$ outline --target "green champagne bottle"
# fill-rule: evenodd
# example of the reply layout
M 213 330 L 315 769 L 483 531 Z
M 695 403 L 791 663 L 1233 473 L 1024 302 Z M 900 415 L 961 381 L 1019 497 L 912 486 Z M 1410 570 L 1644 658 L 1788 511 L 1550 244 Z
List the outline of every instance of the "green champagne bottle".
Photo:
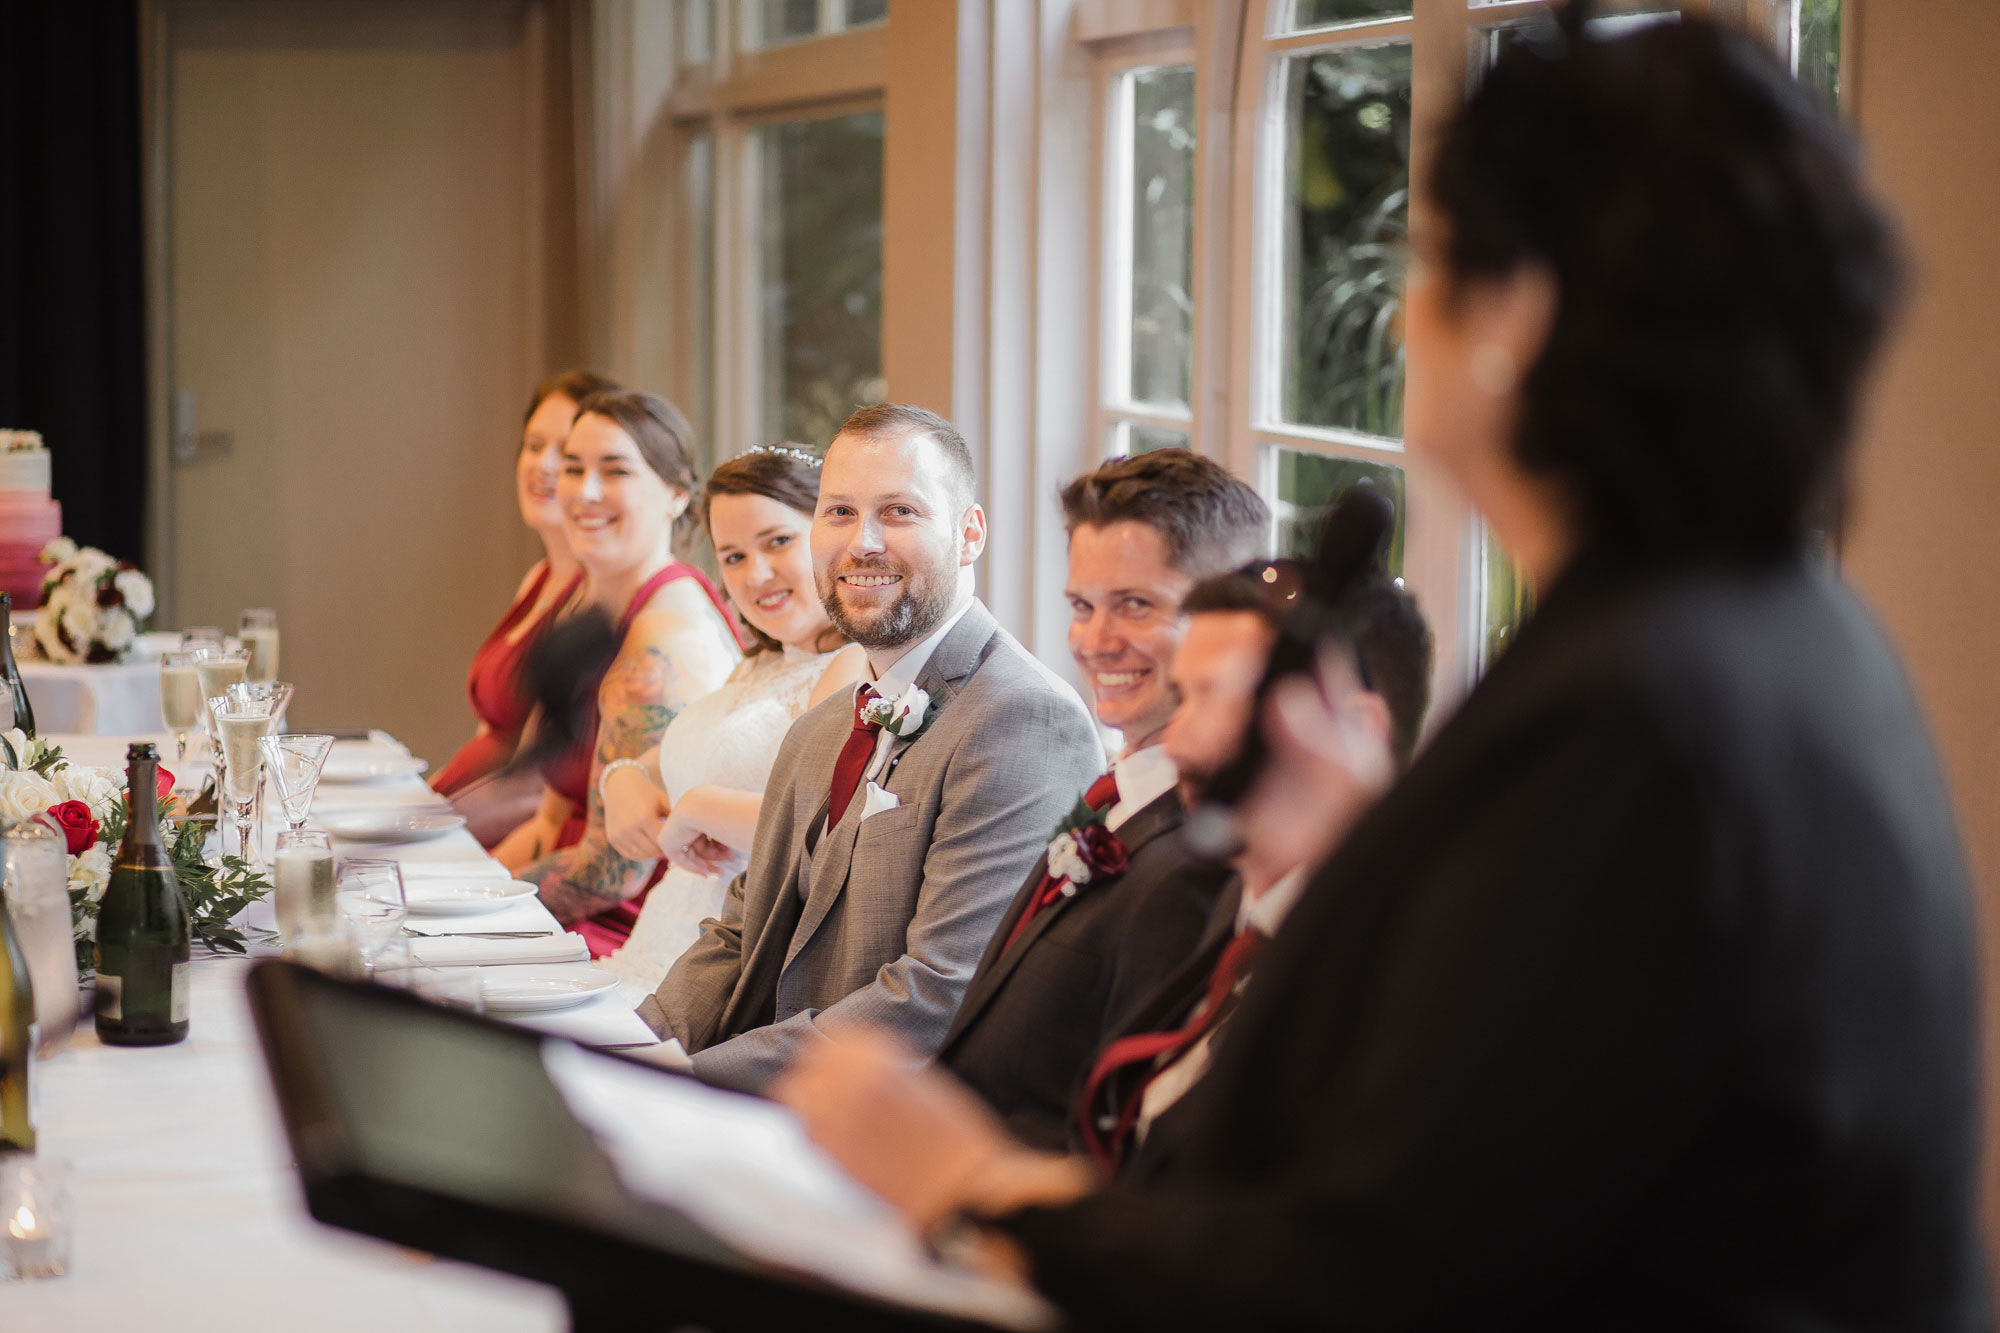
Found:
M 33 1059 L 39 1040 L 33 992 L 24 955 L 20 948 L 4 899 L 0 899 L 0 1154 L 11 1151 L 32 1152 L 36 1146 L 36 1111 L 31 1084 Z
M 190 931 L 188 913 L 159 831 L 156 777 L 160 757 L 153 743 L 133 743 L 128 750 L 129 821 L 101 904 L 97 923 L 95 1028 L 100 1040 L 111 1045 L 161 1045 L 182 1041 L 188 1034 Z
M 12 725 L 21 729 L 32 740 L 37 734 L 34 716 L 25 685 L 14 656 L 11 637 L 12 596 L 8 593 L 0 593 L 0 685 L 3 685 L 11 701 L 14 718 Z

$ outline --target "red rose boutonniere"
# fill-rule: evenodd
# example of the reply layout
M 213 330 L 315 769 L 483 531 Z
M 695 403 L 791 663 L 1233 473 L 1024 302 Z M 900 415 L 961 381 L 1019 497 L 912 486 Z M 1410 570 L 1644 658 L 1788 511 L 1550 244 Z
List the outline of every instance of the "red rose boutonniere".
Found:
M 1076 888 L 1091 883 L 1094 879 L 1121 876 L 1129 867 L 1128 851 L 1120 838 L 1105 824 L 1105 812 L 1093 810 L 1081 801 L 1062 823 L 1048 846 L 1048 874 L 1063 879 L 1062 894 L 1073 897 Z

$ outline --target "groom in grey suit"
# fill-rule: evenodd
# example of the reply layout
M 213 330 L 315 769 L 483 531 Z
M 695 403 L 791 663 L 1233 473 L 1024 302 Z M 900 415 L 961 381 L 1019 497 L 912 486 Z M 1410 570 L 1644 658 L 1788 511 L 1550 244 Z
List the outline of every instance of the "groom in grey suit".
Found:
M 1103 769 L 1103 753 L 1088 714 L 1074 691 L 1029 654 L 973 595 L 972 568 L 985 544 L 985 515 L 975 500 L 971 452 L 951 424 L 922 408 L 883 404 L 855 412 L 828 448 L 811 538 L 817 588 L 835 625 L 866 650 L 874 680 L 808 711 L 788 732 L 766 789 L 749 867 L 731 886 L 721 912 L 638 1011 L 660 1037 L 679 1039 L 700 1078 L 719 1085 L 760 1092 L 805 1045 L 851 1024 L 887 1028 L 917 1052 L 935 1052 L 1009 900 L 1082 789 Z

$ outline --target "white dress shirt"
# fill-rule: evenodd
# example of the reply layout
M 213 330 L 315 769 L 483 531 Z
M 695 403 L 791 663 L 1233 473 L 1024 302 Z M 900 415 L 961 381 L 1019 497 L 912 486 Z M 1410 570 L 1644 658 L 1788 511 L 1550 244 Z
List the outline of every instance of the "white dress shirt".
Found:
M 1205 1074 L 1210 1055 L 1210 1043 L 1220 1028 L 1210 1028 L 1184 1054 L 1152 1079 L 1142 1097 L 1135 1132 L 1141 1141 L 1153 1120 L 1174 1104 Z M 1253 899 L 1246 893 L 1238 903 L 1237 930 L 1254 929 L 1270 939 L 1301 895 L 1307 880 L 1307 867 L 1298 867 L 1272 884 L 1267 891 Z
M 1178 770 L 1161 745 L 1155 744 L 1119 758 L 1110 766 L 1117 782 L 1118 798 L 1106 813 L 1106 826 L 1114 832 L 1140 810 L 1174 787 L 1178 781 Z
M 950 615 L 930 634 L 907 650 L 870 682 L 878 696 L 892 700 L 898 699 L 915 681 L 941 642 L 960 621 L 973 604 L 969 598 L 957 611 Z M 868 782 L 878 780 L 891 748 L 898 738 L 885 726 L 877 734 L 874 751 L 861 779 L 864 793 Z M 827 831 L 827 824 L 823 818 L 813 835 L 813 850 Z M 857 692 L 863 687 L 858 683 L 854 688 Z

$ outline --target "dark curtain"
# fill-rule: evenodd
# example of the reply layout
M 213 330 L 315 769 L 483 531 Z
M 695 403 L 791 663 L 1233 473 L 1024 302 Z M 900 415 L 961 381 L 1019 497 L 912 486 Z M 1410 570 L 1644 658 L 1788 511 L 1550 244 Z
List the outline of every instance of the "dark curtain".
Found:
M 0 0 L 0 252 L 0 427 L 40 430 L 52 451 L 54 486 L 68 536 L 134 562 L 143 559 L 146 480 L 146 395 L 138 18 L 135 0 Z

